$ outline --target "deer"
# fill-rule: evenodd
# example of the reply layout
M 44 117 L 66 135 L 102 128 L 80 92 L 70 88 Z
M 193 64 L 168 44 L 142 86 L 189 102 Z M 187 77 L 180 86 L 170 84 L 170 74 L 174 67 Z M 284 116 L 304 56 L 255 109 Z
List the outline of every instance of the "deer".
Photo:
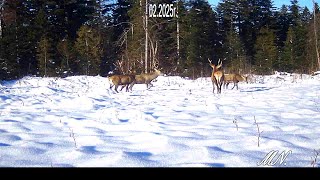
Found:
M 237 91 L 238 89 L 238 82 L 242 81 L 246 81 L 244 82 L 248 83 L 247 77 L 236 73 L 234 74 L 225 74 L 224 81 L 224 83 L 223 84 L 226 89 L 228 88 L 229 83 L 233 82 L 234 83 L 234 87 L 233 85 L 232 90 L 236 85 Z
M 135 75 L 135 84 L 146 84 L 147 88 L 148 89 L 149 89 L 154 86 L 151 83 L 151 81 L 157 78 L 158 76 L 164 74 L 161 71 L 155 68 L 154 67 L 154 72 L 148 73 L 144 73 L 137 75 Z
M 213 88 L 213 94 L 215 89 L 214 85 L 215 87 L 215 84 L 217 88 L 217 92 L 218 94 L 221 93 L 221 89 L 224 79 L 224 73 L 221 67 L 222 67 L 222 63 L 219 58 L 219 60 L 218 65 L 216 65 L 212 64 L 212 61 L 208 58 L 209 63 L 212 68 L 212 72 L 211 77 Z
M 132 88 L 135 83 L 135 75 L 113 75 L 109 77 L 108 77 L 110 84 L 110 88 L 111 90 L 113 86 L 115 86 L 115 90 L 118 94 L 119 93 L 117 89 L 119 85 L 123 85 L 121 89 L 119 90 L 122 90 L 125 86 L 126 88 L 126 92 L 130 91 L 129 90 L 129 88 L 132 92 Z

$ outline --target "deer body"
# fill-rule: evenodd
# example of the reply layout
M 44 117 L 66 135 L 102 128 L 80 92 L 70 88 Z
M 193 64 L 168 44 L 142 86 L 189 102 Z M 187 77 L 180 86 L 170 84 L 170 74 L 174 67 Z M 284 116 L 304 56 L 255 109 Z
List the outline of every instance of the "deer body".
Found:
M 208 59 L 209 62 L 211 67 L 212 67 L 212 71 L 211 78 L 213 86 L 213 94 L 215 89 L 215 84 L 217 88 L 217 93 L 221 93 L 221 88 L 224 81 L 224 73 L 222 69 L 221 70 L 222 64 L 223 63 L 221 63 L 217 65 L 212 64 L 211 62 L 212 61 Z
M 132 92 L 132 88 L 135 83 L 135 75 L 113 75 L 108 78 L 110 82 L 110 90 L 114 85 L 115 87 L 115 91 L 118 93 L 117 89 L 119 85 L 125 85 L 120 89 L 122 90 L 126 85 L 126 90 L 128 93 L 129 89 L 129 85 Z
M 159 70 L 155 69 L 155 71 L 151 73 L 144 73 L 139 75 L 135 75 L 135 84 L 145 84 L 147 85 L 147 89 L 151 88 L 153 85 L 152 86 L 151 81 L 155 79 L 160 75 L 162 74 Z M 151 87 L 148 86 L 150 85 Z
M 227 88 L 229 84 L 229 83 L 233 82 L 234 83 L 234 87 L 233 85 L 232 90 L 236 85 L 238 91 L 238 82 L 244 81 L 248 83 L 247 79 L 248 78 L 239 74 L 225 74 L 224 85 L 225 88 Z

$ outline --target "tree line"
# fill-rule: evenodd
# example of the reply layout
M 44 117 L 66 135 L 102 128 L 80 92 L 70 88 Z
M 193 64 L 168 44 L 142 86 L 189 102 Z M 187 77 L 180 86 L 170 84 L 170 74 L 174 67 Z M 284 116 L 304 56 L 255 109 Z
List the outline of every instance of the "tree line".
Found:
M 164 73 L 171 75 L 178 75 L 192 77 L 209 76 L 211 71 L 207 59 L 212 59 L 215 64 L 221 59 L 226 72 L 242 73 L 271 74 L 275 71 L 281 71 L 303 73 L 310 73 L 320 69 L 320 63 L 318 50 L 319 30 L 320 17 L 318 4 L 314 2 L 314 8 L 310 10 L 306 7 L 300 7 L 297 0 L 292 0 L 290 5 L 284 5 L 276 10 L 271 0 L 220 0 L 217 6 L 212 7 L 206 0 L 23 0 L 0 0 L 0 79 L 16 79 L 28 75 L 47 77 L 64 77 L 72 75 L 97 75 L 106 76 L 111 71 L 120 74 L 151 72 L 156 67 L 161 68 Z M 149 17 L 149 4 L 173 4 L 177 14 L 171 17 Z

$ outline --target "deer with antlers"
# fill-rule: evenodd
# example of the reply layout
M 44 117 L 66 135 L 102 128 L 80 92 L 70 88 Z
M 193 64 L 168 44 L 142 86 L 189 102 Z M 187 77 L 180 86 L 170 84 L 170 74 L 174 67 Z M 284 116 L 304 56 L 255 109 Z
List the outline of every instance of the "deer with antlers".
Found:
M 216 84 L 217 89 L 217 93 L 221 93 L 221 89 L 224 79 L 224 73 L 222 69 L 222 60 L 221 62 L 219 58 L 219 60 L 218 65 L 216 65 L 212 64 L 212 59 L 211 61 L 208 57 L 208 60 L 210 64 L 211 68 L 212 66 L 212 71 L 211 78 L 213 86 L 213 94 L 215 89 L 214 85 L 215 86 Z

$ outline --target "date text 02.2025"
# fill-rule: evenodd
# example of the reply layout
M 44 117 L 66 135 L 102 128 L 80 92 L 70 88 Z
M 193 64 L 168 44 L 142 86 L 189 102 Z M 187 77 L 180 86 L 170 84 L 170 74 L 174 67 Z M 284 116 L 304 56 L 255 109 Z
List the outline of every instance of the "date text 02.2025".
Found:
M 176 17 L 176 6 L 175 8 L 173 4 L 169 4 L 163 3 L 165 4 L 149 4 L 149 17 Z

